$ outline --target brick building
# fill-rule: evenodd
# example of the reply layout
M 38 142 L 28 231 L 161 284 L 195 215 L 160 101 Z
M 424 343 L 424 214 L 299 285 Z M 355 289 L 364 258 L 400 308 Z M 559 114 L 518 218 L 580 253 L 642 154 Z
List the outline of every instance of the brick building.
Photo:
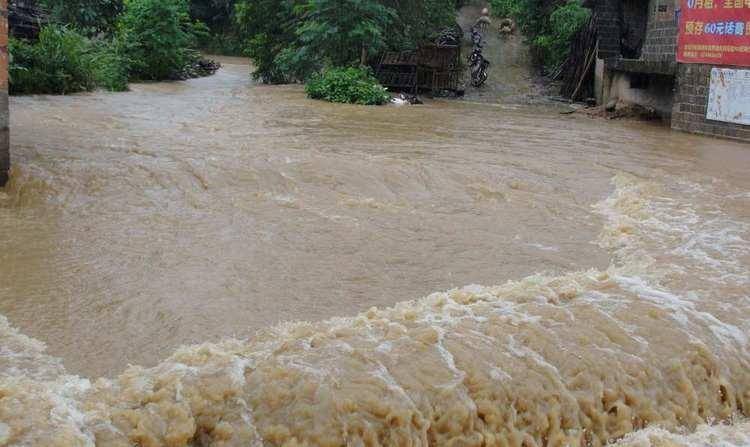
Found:
M 600 103 L 605 104 L 615 99 L 650 107 L 670 122 L 673 129 L 696 133 L 750 141 L 750 126 L 706 119 L 709 96 L 709 87 L 712 68 L 723 66 L 698 64 L 683 64 L 677 62 L 677 42 L 680 7 L 680 0 L 591 0 L 586 3 L 595 12 L 598 35 L 598 50 L 596 68 L 595 92 Z

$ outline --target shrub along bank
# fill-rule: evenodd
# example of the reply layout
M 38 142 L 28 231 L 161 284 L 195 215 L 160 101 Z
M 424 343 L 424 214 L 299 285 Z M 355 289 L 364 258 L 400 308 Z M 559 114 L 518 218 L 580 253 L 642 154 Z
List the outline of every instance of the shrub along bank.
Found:
M 199 22 L 192 21 L 189 14 L 189 4 L 184 0 L 125 0 L 120 9 L 114 1 L 93 2 L 98 6 L 78 10 L 78 15 L 69 17 L 70 23 L 66 25 L 52 24 L 44 26 L 37 41 L 27 41 L 11 38 L 9 45 L 10 57 L 10 93 L 15 94 L 43 93 L 64 94 L 101 88 L 116 91 L 126 90 L 129 81 L 182 79 L 204 73 L 195 69 L 201 56 L 196 50 L 199 39 L 207 35 L 207 28 Z M 64 8 L 58 5 L 53 8 L 53 18 L 63 13 Z M 114 19 L 108 15 L 117 13 Z M 57 0 L 46 0 L 51 3 Z
M 42 29 L 37 41 L 33 43 L 11 38 L 9 44 L 11 59 L 9 68 L 10 94 L 28 94 L 32 93 L 63 94 L 89 90 L 100 87 L 112 90 L 123 90 L 127 88 L 127 72 L 122 58 L 105 43 L 95 43 L 75 30 L 60 25 L 51 25 Z
M 335 68 L 327 70 L 320 74 L 313 74 L 306 86 L 306 92 L 310 98 L 339 103 L 348 103 L 364 105 L 382 105 L 391 99 L 385 88 L 381 86 L 368 69 L 348 67 L 350 68 Z

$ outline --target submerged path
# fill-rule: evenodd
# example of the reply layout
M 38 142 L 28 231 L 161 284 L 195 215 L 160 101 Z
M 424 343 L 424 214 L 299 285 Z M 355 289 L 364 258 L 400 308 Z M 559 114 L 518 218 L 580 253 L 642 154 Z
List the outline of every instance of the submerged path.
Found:
M 692 428 L 710 417 L 725 419 L 750 407 L 749 352 L 750 154 L 747 145 L 672 132 L 658 125 L 563 116 L 545 106 L 434 101 L 420 107 L 356 107 L 310 101 L 297 86 L 269 87 L 251 83 L 245 62 L 231 59 L 216 76 L 186 82 L 136 85 L 131 93 L 13 98 L 12 109 L 14 170 L 10 186 L 0 193 L 0 312 L 10 320 L 0 328 L 0 441 L 43 445 L 129 445 L 392 445 L 555 445 L 604 442 L 653 423 Z M 469 284 L 501 284 L 500 288 L 469 287 L 386 310 L 371 310 L 354 319 L 327 320 Z M 252 340 L 185 348 L 165 360 L 180 345 L 248 337 Z M 113 380 L 72 379 L 61 373 L 115 377 L 130 364 L 139 364 Z M 292 319 L 318 323 L 273 326 Z

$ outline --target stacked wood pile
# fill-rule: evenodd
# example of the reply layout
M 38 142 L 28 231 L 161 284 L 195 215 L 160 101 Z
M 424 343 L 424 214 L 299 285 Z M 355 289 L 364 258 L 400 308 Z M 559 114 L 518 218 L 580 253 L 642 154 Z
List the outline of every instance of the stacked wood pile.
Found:
M 570 53 L 567 59 L 553 77 L 562 80 L 561 94 L 565 97 L 575 101 L 592 97 L 594 88 L 594 75 L 597 50 L 597 39 L 596 16 L 592 15 L 588 23 L 578 32 L 573 41 Z
M 10 0 L 8 7 L 8 15 L 10 34 L 15 37 L 29 39 L 35 39 L 38 35 L 41 28 L 48 20 L 47 13 L 33 0 Z
M 457 90 L 462 83 L 463 69 L 461 65 L 461 55 L 460 46 L 425 44 L 415 51 L 399 52 L 386 52 L 381 55 L 375 70 L 376 76 L 382 85 L 394 91 L 404 91 L 415 94 L 421 91 L 438 92 L 444 90 Z
M 412 93 L 417 93 L 417 68 L 418 66 L 417 53 L 412 51 L 405 52 L 387 52 L 382 54 L 376 69 L 376 74 L 381 84 L 392 90 L 405 91 Z

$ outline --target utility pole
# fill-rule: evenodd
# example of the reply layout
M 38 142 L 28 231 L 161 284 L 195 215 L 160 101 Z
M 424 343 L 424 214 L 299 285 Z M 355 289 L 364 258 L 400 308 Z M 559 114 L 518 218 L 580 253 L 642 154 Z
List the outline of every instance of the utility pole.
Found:
M 0 0 L 0 186 L 4 186 L 8 179 L 8 174 L 10 167 L 9 138 L 9 113 L 8 88 L 8 0 Z

